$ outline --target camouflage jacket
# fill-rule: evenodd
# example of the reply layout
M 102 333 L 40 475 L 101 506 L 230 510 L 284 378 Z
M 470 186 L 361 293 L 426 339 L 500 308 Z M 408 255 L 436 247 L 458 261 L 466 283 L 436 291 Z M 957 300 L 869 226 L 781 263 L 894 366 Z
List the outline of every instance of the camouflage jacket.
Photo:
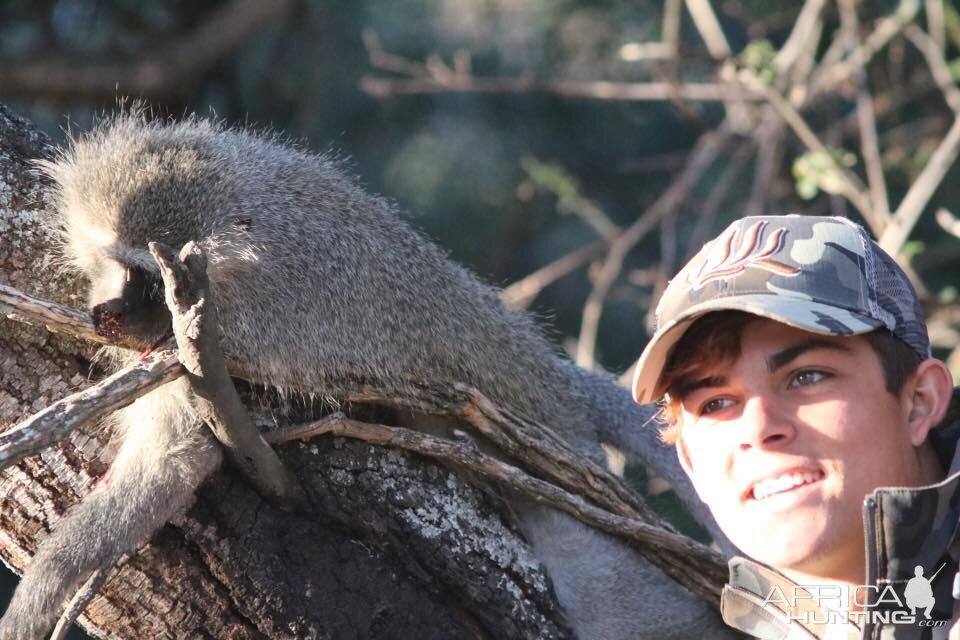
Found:
M 867 556 L 866 586 L 856 588 L 856 601 L 865 605 L 862 612 L 851 613 L 853 622 L 831 606 L 840 603 L 840 587 L 800 587 L 772 568 L 739 556 L 729 561 L 730 578 L 722 593 L 721 610 L 725 623 L 754 637 L 769 640 L 861 640 L 944 640 L 960 614 L 960 595 L 953 583 L 960 585 L 960 446 L 960 388 L 954 394 L 949 416 L 929 435 L 945 469 L 949 470 L 945 479 L 938 484 L 916 488 L 881 488 L 865 498 L 863 510 Z M 922 566 L 922 577 L 914 572 Z

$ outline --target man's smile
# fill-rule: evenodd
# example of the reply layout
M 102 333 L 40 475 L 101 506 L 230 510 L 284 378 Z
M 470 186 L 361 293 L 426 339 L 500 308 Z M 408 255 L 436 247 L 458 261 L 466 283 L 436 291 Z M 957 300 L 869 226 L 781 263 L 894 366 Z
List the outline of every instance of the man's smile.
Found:
M 789 493 L 794 493 L 798 490 L 821 481 L 826 476 L 822 470 L 807 468 L 799 468 L 795 467 L 773 473 L 750 484 L 745 496 L 748 501 L 764 502 L 774 497 Z

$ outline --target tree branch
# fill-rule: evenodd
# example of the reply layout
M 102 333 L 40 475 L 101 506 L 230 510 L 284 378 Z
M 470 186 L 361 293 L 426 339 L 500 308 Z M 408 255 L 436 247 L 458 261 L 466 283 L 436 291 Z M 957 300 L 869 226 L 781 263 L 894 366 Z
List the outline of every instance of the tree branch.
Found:
M 177 357 L 183 365 L 196 397 L 196 405 L 205 422 L 226 451 L 229 460 L 263 496 L 289 509 L 305 507 L 306 498 L 298 481 L 286 468 L 255 427 L 230 378 L 220 346 L 219 324 L 206 273 L 207 261 L 201 248 L 193 242 L 185 244 L 178 257 L 172 250 L 161 243 L 149 242 L 148 247 L 158 265 L 165 287 L 166 303 L 172 315 L 172 325 L 178 348 Z
M 667 82 L 643 82 L 633 83 L 611 82 L 541 81 L 524 77 L 458 77 L 442 82 L 435 79 L 405 78 L 398 79 L 367 76 L 362 77 L 360 85 L 363 91 L 374 98 L 383 99 L 406 95 L 416 95 L 446 93 L 467 93 L 490 94 L 515 93 L 541 93 L 567 98 L 580 98 L 605 101 L 668 101 L 678 98 L 689 101 L 712 102 L 735 100 L 757 100 L 756 96 L 742 89 L 721 83 L 685 82 L 678 84 Z
M 338 413 L 315 422 L 296 426 L 266 435 L 268 442 L 277 443 L 311 438 L 321 435 L 346 436 L 382 446 L 397 447 L 441 460 L 483 475 L 533 498 L 538 502 L 557 508 L 598 529 L 642 545 L 641 549 L 659 548 L 662 552 L 690 558 L 697 570 L 683 572 L 680 582 L 710 602 L 717 602 L 721 587 L 727 576 L 726 564 L 721 556 L 707 547 L 681 535 L 636 519 L 615 515 L 587 503 L 581 498 L 478 451 L 475 447 L 431 436 L 412 430 L 351 420 Z M 677 567 L 664 569 L 677 577 Z
M 857 88 L 856 106 L 860 137 L 861 153 L 864 160 L 870 191 L 872 208 L 878 226 L 874 231 L 882 230 L 889 221 L 890 214 L 888 196 L 880 154 L 876 121 L 872 98 L 867 85 L 867 76 L 859 36 L 859 27 L 855 0 L 840 0 L 840 10 L 843 27 L 850 51 L 850 59 L 861 62 L 854 75 Z
M 211 12 L 207 20 L 185 35 L 160 49 L 146 54 L 131 62 L 97 62 L 69 57 L 35 61 L 19 60 L 0 60 L 0 86 L 5 95 L 40 96 L 59 99 L 76 98 L 114 99 L 117 94 L 160 97 L 183 92 L 195 81 L 204 76 L 268 23 L 286 16 L 294 5 L 293 0 L 277 0 L 270 2 L 255 0 L 235 0 Z
M 719 129 L 703 134 L 692 151 L 685 167 L 661 196 L 629 227 L 613 242 L 599 273 L 583 310 L 576 360 L 578 364 L 589 368 L 593 366 L 595 345 L 603 303 L 614 281 L 620 272 L 627 254 L 669 213 L 677 208 L 692 188 L 700 179 L 726 144 L 732 134 L 724 123 Z

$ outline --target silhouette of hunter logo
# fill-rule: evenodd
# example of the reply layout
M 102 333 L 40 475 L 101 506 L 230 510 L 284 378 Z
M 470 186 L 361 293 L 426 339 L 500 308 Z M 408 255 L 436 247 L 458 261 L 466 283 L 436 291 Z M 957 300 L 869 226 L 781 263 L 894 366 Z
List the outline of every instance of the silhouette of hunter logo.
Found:
M 935 603 L 935 599 L 932 590 L 931 583 L 943 566 L 929 579 L 923 577 L 923 568 L 919 565 L 915 567 L 915 577 L 908 581 L 904 592 L 907 606 L 911 609 L 911 615 L 915 615 L 917 608 L 924 609 L 924 614 L 927 619 L 931 619 L 931 611 Z

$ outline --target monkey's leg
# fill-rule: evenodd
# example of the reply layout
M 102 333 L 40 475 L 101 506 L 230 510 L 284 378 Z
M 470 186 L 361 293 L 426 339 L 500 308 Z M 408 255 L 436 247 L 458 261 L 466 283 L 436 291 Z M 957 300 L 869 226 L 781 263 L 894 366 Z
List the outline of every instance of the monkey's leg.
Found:
M 188 506 L 197 487 L 220 464 L 222 453 L 209 432 L 193 413 L 188 400 L 188 384 L 180 379 L 146 395 L 118 415 L 119 427 L 125 430 L 122 447 L 108 473 L 86 498 L 55 526 L 49 536 L 42 542 L 28 567 L 0 624 L 0 639 L 30 640 L 43 637 L 63 610 L 66 600 L 73 595 L 81 582 L 99 568 L 111 566 L 125 553 L 133 551 L 165 523 Z

